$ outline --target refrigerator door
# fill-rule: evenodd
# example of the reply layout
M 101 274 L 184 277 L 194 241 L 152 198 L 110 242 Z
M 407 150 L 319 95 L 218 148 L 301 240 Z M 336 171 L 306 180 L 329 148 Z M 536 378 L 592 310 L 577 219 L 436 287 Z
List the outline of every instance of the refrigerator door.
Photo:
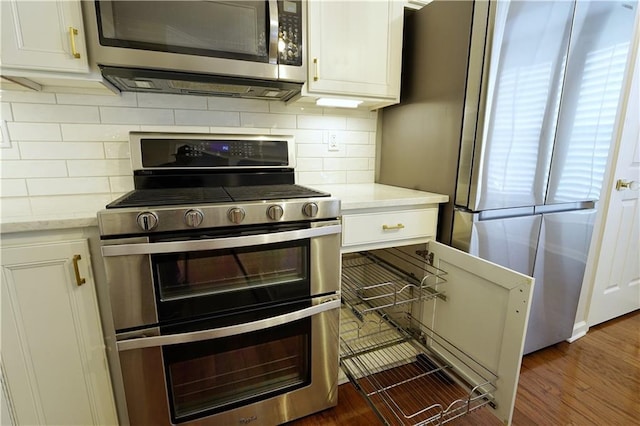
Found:
M 533 275 L 535 256 L 541 223 L 542 215 L 533 215 L 533 209 L 515 209 L 507 211 L 496 212 L 471 213 L 456 209 L 454 217 L 454 229 L 452 245 L 457 248 L 479 257 L 529 276 Z M 503 217 L 497 217 L 500 213 Z M 513 215 L 505 217 L 503 215 Z
M 559 114 L 556 139 L 549 181 L 547 204 L 599 199 L 601 187 L 614 130 L 614 124 L 618 108 L 622 85 L 638 3 L 630 1 L 585 1 L 577 3 L 565 80 Z
M 490 59 L 489 74 L 485 91 L 485 115 L 474 122 L 465 118 L 462 133 L 468 132 L 468 125 L 475 129 L 475 141 L 463 140 L 463 144 L 473 143 L 473 155 L 464 155 L 471 148 L 462 145 L 459 169 L 460 178 L 456 191 L 456 204 L 475 211 L 543 204 L 550 161 L 566 54 L 568 49 L 574 6 L 574 2 L 511 1 L 513 2 L 498 2 L 493 40 L 489 51 Z
M 525 354 L 532 352 L 567 339 L 572 336 L 576 312 L 583 280 L 587 257 L 596 215 L 596 209 L 546 214 L 542 215 L 542 224 L 533 273 L 535 280 L 534 292 L 524 349 Z

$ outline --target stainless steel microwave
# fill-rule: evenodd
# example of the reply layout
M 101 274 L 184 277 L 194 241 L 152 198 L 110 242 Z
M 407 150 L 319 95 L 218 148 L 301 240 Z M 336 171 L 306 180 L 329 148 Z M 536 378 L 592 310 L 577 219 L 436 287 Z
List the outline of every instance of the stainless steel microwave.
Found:
M 132 91 L 197 94 L 287 100 L 299 93 L 306 76 L 306 13 L 304 0 L 249 0 L 245 1 L 195 0 L 163 1 L 98 0 L 82 2 L 90 61 L 98 66 L 105 79 L 121 91 Z

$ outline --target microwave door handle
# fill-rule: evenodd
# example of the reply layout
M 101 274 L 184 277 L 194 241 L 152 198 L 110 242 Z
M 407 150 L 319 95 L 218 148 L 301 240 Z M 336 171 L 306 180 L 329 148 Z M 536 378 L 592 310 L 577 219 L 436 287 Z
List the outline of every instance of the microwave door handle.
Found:
M 269 63 L 277 65 L 278 63 L 278 34 L 279 36 L 278 7 L 277 0 L 268 0 L 269 16 L 269 47 L 268 51 L 269 59 Z
M 102 246 L 102 256 L 144 255 L 174 253 L 234 248 L 267 244 L 291 241 L 337 234 L 341 233 L 341 225 L 338 224 L 305 229 L 255 235 L 199 240 L 176 241 Z
M 326 311 L 339 308 L 341 303 L 339 295 L 324 300 L 313 306 L 289 313 L 256 321 L 214 329 L 192 332 L 168 335 L 138 338 L 129 339 L 117 342 L 118 351 L 122 351 L 196 342 L 238 335 L 260 330 L 289 323 L 316 315 Z

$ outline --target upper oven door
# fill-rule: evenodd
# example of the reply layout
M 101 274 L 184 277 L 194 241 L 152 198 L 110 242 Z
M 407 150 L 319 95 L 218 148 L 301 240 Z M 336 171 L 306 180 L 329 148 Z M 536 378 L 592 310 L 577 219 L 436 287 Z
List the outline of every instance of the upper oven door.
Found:
M 158 324 L 165 325 L 208 316 L 224 316 L 241 310 L 308 298 L 312 296 L 338 292 L 340 287 L 340 226 L 338 220 L 309 224 L 307 228 L 273 227 L 236 232 L 233 236 L 204 237 L 196 239 L 171 239 L 148 242 L 146 237 L 128 241 L 118 240 L 102 247 L 104 257 L 115 329 L 119 331 Z
M 98 0 L 94 2 L 84 2 L 88 41 L 94 61 L 101 65 L 181 71 L 186 72 L 238 76 L 271 80 L 282 78 L 295 81 L 304 81 L 302 40 L 303 32 L 303 13 L 301 0 L 227 1 L 122 1 Z M 300 77 L 287 77 L 291 72 L 300 71 Z

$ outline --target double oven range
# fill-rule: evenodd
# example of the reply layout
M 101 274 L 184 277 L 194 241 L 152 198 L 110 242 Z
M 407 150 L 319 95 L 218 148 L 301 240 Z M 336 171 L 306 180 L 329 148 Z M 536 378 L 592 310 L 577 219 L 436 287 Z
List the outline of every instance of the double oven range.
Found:
M 131 133 L 130 140 L 135 189 L 97 212 L 117 354 L 110 363 L 118 377 L 116 389 L 120 419 L 134 425 L 189 425 L 280 424 L 337 404 L 340 285 L 340 201 L 327 194 L 295 184 L 293 137 L 276 136 Z

